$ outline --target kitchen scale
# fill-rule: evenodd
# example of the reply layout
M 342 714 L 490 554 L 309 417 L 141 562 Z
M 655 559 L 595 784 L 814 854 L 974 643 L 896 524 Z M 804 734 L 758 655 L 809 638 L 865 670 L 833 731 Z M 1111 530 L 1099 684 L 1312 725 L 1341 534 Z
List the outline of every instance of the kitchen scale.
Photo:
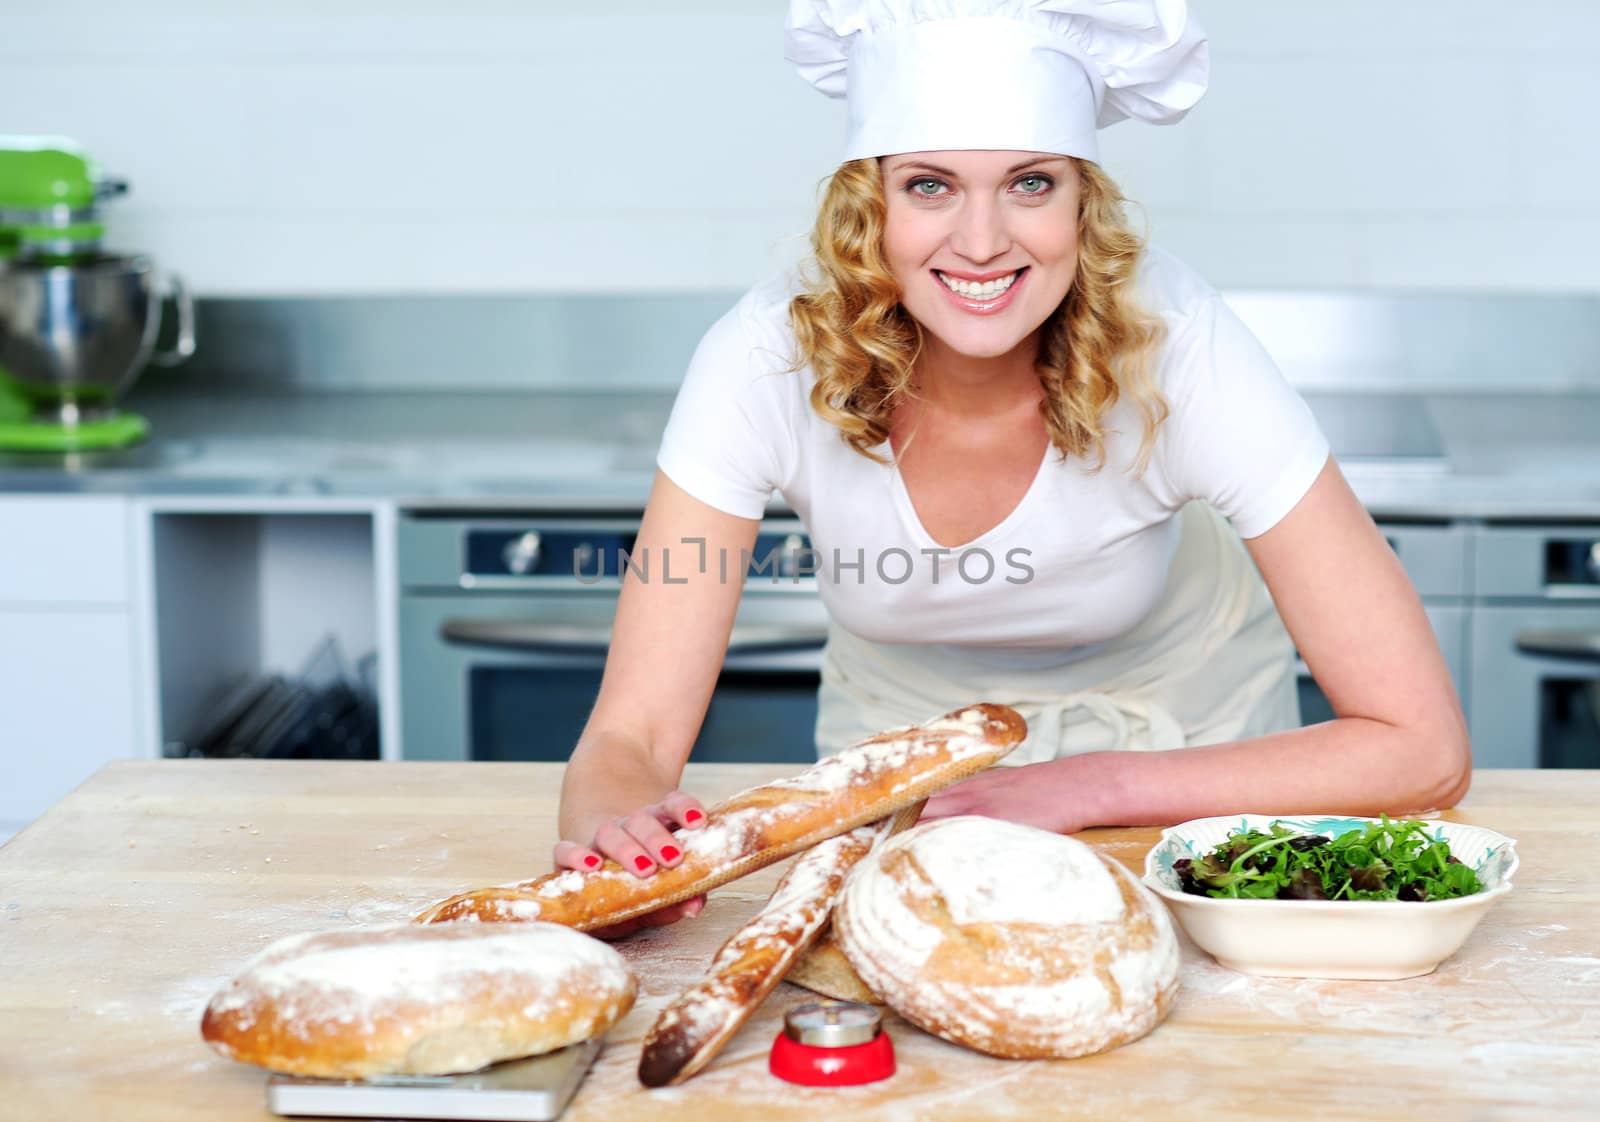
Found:
M 602 1038 L 596 1038 L 542 1055 L 494 1065 L 481 1071 L 449 1076 L 387 1076 L 347 1081 L 272 1075 L 267 1082 L 267 1108 L 277 1115 L 401 1119 L 449 1119 L 488 1122 L 548 1122 L 559 1118 L 601 1048 Z
M 175 347 L 158 351 L 164 293 L 148 258 L 104 253 L 100 203 L 126 191 L 126 183 L 105 178 L 75 143 L 63 137 L 0 135 L 0 450 L 48 454 L 121 448 L 141 441 L 149 431 L 144 418 L 116 409 L 116 402 L 150 361 L 171 367 L 195 352 L 193 304 L 177 277 L 166 278 L 180 316 Z

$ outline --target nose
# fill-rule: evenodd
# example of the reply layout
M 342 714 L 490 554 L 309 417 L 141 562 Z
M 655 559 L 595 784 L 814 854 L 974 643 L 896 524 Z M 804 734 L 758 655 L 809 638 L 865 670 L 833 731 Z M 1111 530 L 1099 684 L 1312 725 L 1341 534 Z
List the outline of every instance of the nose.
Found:
M 997 200 L 975 191 L 964 201 L 957 215 L 950 239 L 952 250 L 976 264 L 982 264 L 999 256 L 1010 248 L 1011 241 L 1002 206 Z

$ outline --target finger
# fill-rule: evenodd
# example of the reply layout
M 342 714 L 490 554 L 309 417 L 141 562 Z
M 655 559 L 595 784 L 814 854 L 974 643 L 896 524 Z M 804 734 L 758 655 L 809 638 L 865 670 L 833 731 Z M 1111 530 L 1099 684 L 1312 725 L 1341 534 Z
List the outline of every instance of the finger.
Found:
M 562 840 L 555 846 L 553 858 L 556 868 L 573 869 L 584 871 L 594 871 L 599 869 L 603 862 L 602 857 L 591 849 L 571 841 Z
M 707 816 L 704 806 L 696 799 L 680 791 L 675 791 L 666 797 L 658 806 L 667 818 L 665 823 L 669 828 L 679 826 L 690 829 L 703 828 L 707 820 Z
M 658 866 L 657 862 L 640 844 L 638 840 L 619 821 L 603 825 L 596 831 L 594 845 L 600 853 L 618 863 L 624 868 L 642 878 L 653 874 Z
M 624 820 L 622 827 L 655 863 L 664 867 L 673 867 L 682 861 L 682 850 L 675 838 L 650 810 L 642 810 L 630 815 Z

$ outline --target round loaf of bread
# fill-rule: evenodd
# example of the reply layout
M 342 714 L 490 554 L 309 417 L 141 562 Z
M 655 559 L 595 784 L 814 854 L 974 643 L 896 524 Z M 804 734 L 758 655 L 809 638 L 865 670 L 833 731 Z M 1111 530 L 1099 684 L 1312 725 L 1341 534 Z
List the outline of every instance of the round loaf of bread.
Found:
M 543 1053 L 601 1034 L 633 1006 L 637 982 L 618 952 L 594 938 L 554 924 L 490 925 L 470 923 L 421 926 L 409 923 L 288 937 L 271 944 L 210 1002 L 202 1018 L 201 1035 L 222 1055 L 288 1074 L 335 1078 L 361 1078 L 383 1074 L 445 1074 L 471 1071 L 499 1061 Z
M 1166 1015 L 1176 994 L 1180 952 L 1171 922 L 1160 902 L 1124 868 L 1073 839 L 1041 830 L 981 817 L 960 817 L 927 822 L 882 844 L 851 871 L 834 915 L 835 935 L 861 980 L 903 1017 L 937 1036 L 1004 1058 L 1073 1057 L 1113 1048 L 1145 1035 Z

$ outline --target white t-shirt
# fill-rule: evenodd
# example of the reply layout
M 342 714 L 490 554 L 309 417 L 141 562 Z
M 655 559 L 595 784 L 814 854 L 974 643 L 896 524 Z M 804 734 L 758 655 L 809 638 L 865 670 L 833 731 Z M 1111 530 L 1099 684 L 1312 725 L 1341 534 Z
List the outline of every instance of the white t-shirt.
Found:
M 1176 512 L 1189 500 L 1205 500 L 1226 516 L 1242 538 L 1270 530 L 1304 495 L 1326 461 L 1330 449 L 1312 414 L 1250 332 L 1198 274 L 1168 254 L 1149 250 L 1137 278 L 1143 306 L 1163 316 L 1169 333 L 1153 372 L 1169 408 L 1147 470 L 1137 479 L 1131 472 L 1144 432 L 1143 415 L 1126 394 L 1107 418 L 1106 462 L 1097 473 L 1049 448 L 1029 489 L 1003 522 L 955 550 L 941 547 L 923 529 L 897 469 L 861 456 L 808 403 L 813 371 L 785 372 L 795 351 L 787 307 L 799 284 L 792 271 L 758 284 L 706 332 L 691 361 L 663 437 L 657 464 L 678 486 L 709 505 L 736 516 L 759 519 L 776 491 L 798 515 L 810 534 L 821 595 L 835 623 L 872 642 L 1089 651 L 1135 626 L 1159 601 L 1177 542 Z

